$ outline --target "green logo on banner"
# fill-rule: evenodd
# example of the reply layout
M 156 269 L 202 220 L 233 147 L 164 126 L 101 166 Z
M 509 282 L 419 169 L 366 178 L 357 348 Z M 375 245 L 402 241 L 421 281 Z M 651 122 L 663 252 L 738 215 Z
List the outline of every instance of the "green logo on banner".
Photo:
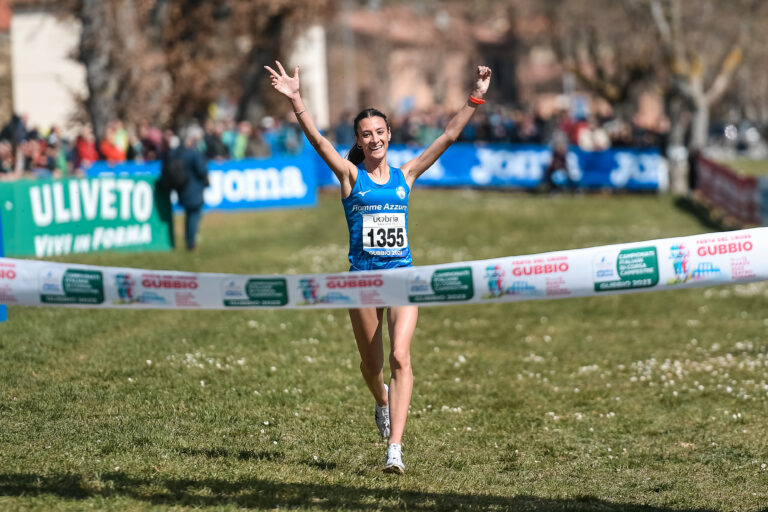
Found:
M 462 268 L 436 270 L 432 275 L 430 283 L 431 287 L 433 293 L 409 295 L 409 301 L 413 303 L 436 302 L 463 301 L 471 299 L 474 294 L 474 289 L 472 277 L 472 271 L 470 267 L 460 267 Z
M 77 270 L 70 269 L 63 274 L 60 288 L 45 288 L 56 293 L 41 293 L 41 302 L 48 304 L 100 304 L 104 302 L 103 274 L 99 271 Z
M 230 298 L 223 301 L 224 305 L 230 307 L 269 306 L 285 306 L 288 302 L 287 284 L 285 279 L 279 278 L 251 278 L 245 284 L 244 289 L 244 293 L 240 292 L 241 298 Z M 229 293 L 230 296 L 235 294 Z
M 607 291 L 623 289 L 632 289 L 654 287 L 659 281 L 659 276 L 657 252 L 655 246 L 621 250 L 616 257 L 616 273 L 617 279 L 594 283 L 594 291 Z

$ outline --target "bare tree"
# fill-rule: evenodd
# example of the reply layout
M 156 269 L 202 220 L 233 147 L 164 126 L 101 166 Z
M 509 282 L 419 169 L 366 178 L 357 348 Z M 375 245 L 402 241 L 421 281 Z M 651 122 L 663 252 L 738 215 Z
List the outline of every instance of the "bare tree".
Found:
M 544 12 L 550 22 L 551 27 L 547 34 L 548 41 L 562 64 L 565 72 L 573 74 L 585 89 L 609 103 L 619 117 L 630 120 L 637 107 L 637 100 L 643 89 L 651 87 L 655 78 L 658 55 L 652 40 L 650 19 L 647 12 L 632 3 L 623 3 L 610 0 L 586 0 L 578 2 L 569 2 L 561 0 L 545 0 L 536 3 L 536 8 Z
M 114 70 L 114 65 L 112 57 L 113 40 L 110 36 L 108 20 L 109 12 L 108 5 L 100 0 L 84 0 L 76 7 L 76 14 L 82 25 L 82 32 L 78 55 L 78 60 L 86 66 L 86 82 L 89 96 L 84 101 L 90 115 L 95 134 L 99 137 L 103 136 L 105 126 L 108 121 L 116 116 L 117 112 L 115 97 L 119 82 L 118 77 Z
M 707 141 L 707 134 L 711 107 L 723 97 L 732 82 L 752 34 L 752 21 L 758 2 L 751 0 L 730 2 L 727 9 L 723 9 L 722 3 L 707 1 L 698 2 L 694 5 L 685 6 L 681 0 L 652 0 L 649 5 L 659 36 L 672 91 L 682 96 L 693 109 L 690 148 L 695 149 L 703 148 Z
M 223 99 L 237 105 L 237 117 L 241 119 L 247 116 L 263 84 L 259 79 L 262 65 L 280 57 L 294 35 L 311 19 L 322 19 L 322 13 L 333 11 L 335 0 L 304 2 L 297 0 L 225 0 L 214 2 L 195 0 L 66 0 L 72 13 L 81 21 L 83 30 L 77 59 L 85 65 L 88 96 L 84 102 L 97 134 L 102 135 L 107 121 L 118 117 L 127 121 L 137 121 L 145 117 L 159 124 L 178 127 L 192 119 L 205 117 L 211 104 Z
M 276 59 L 285 58 L 290 50 L 293 42 L 309 24 L 328 22 L 338 7 L 336 0 L 317 0 L 310 2 L 267 0 L 230 0 L 231 14 L 230 34 L 236 38 L 236 45 L 229 50 L 239 52 L 230 71 L 232 86 L 238 93 L 236 119 L 243 119 L 250 117 L 255 103 L 261 103 L 259 95 L 267 83 L 264 79 L 264 64 L 270 64 Z
M 543 0 L 537 3 L 553 21 L 552 43 L 565 67 L 577 77 L 585 88 L 608 101 L 620 113 L 631 114 L 639 87 L 652 87 L 661 92 L 670 123 L 669 136 L 670 147 L 695 151 L 706 146 L 711 111 L 727 94 L 732 87 L 742 62 L 761 46 L 751 44 L 755 38 L 753 27 L 766 17 L 766 5 L 758 0 L 733 0 L 726 3 L 715 0 L 698 0 L 694 2 L 679 0 L 584 0 L 576 3 L 559 0 Z M 685 192 L 685 166 L 673 163 L 671 180 L 674 192 Z M 762 65 L 749 68 L 753 77 L 763 75 Z M 755 91 L 753 98 L 759 101 L 761 91 Z
M 670 141 L 673 146 L 683 146 L 684 128 L 675 124 L 690 122 L 690 139 L 687 144 L 689 151 L 697 151 L 704 148 L 707 143 L 711 110 L 726 94 L 731 86 L 753 38 L 753 29 L 756 19 L 766 14 L 758 0 L 734 0 L 725 5 L 721 2 L 706 0 L 693 3 L 686 3 L 679 0 L 649 0 L 648 4 L 658 35 L 664 58 L 664 69 L 667 79 L 666 92 L 669 108 L 683 104 L 689 115 L 671 115 Z M 672 190 L 679 193 L 687 191 L 686 167 L 673 165 L 671 179 Z

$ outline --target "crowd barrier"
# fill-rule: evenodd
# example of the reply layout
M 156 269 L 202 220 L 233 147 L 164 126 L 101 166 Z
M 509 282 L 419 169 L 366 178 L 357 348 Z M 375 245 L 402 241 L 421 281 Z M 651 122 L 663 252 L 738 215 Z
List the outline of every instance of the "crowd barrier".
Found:
M 696 165 L 696 190 L 705 200 L 708 204 L 709 208 L 721 213 L 730 223 L 745 226 L 768 225 L 768 177 L 745 176 L 737 173 L 725 166 L 703 157 L 699 156 Z
M 677 289 L 768 280 L 768 227 L 743 230 L 528 255 L 372 272 L 290 275 L 245 275 L 106 267 L 0 258 L 0 304 L 10 305 L 142 309 L 244 309 L 277 308 L 288 309 L 376 307 L 406 305 L 438 306 L 563 298 Z
M 114 166 L 98 161 L 88 169 L 88 179 L 8 182 L 0 184 L 0 201 L 6 254 L 13 256 L 34 256 L 39 258 L 103 250 L 168 250 L 171 246 L 168 198 L 157 193 L 155 185 L 161 170 L 160 162 L 118 164 Z M 317 203 L 317 186 L 337 185 L 336 178 L 313 150 L 305 148 L 301 155 L 208 163 L 210 185 L 204 192 L 205 209 L 209 211 L 249 210 L 267 208 L 310 207 Z M 546 146 L 499 144 L 482 145 L 459 143 L 454 145 L 419 179 L 419 186 L 460 187 L 502 187 L 531 188 L 540 186 L 551 158 L 551 150 Z M 570 181 L 579 188 L 615 188 L 656 191 L 666 189 L 666 161 L 654 150 L 610 150 L 590 153 L 571 148 L 567 156 Z M 388 154 L 389 164 L 398 167 L 420 154 L 423 148 L 391 145 Z

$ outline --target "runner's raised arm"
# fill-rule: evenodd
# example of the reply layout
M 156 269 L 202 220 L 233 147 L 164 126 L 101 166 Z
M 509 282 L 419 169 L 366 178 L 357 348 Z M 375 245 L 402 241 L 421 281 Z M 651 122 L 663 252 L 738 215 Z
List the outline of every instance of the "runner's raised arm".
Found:
M 339 180 L 342 186 L 342 194 L 347 186 L 351 191 L 350 178 L 351 173 L 356 174 L 354 165 L 340 155 L 332 144 L 321 134 L 307 110 L 300 94 L 300 86 L 299 67 L 294 67 L 294 76 L 289 76 L 280 62 L 275 60 L 278 71 L 268 66 L 263 66 L 271 75 L 271 83 L 274 88 L 289 99 L 299 124 L 310 143 L 327 164 Z
M 485 66 L 477 66 L 475 73 L 475 79 L 472 92 L 464 105 L 453 117 L 449 122 L 444 131 L 421 155 L 403 165 L 402 170 L 409 185 L 412 186 L 416 179 L 435 163 L 438 159 L 452 143 L 456 141 L 479 105 L 484 103 L 483 97 L 489 88 L 491 73 L 491 69 Z

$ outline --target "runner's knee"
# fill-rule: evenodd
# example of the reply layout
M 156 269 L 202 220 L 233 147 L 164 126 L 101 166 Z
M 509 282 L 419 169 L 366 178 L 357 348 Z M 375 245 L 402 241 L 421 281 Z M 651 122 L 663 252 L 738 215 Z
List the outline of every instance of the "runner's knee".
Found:
M 392 371 L 407 369 L 411 366 L 410 352 L 406 350 L 398 350 L 396 349 L 390 353 L 389 359 L 390 367 Z

